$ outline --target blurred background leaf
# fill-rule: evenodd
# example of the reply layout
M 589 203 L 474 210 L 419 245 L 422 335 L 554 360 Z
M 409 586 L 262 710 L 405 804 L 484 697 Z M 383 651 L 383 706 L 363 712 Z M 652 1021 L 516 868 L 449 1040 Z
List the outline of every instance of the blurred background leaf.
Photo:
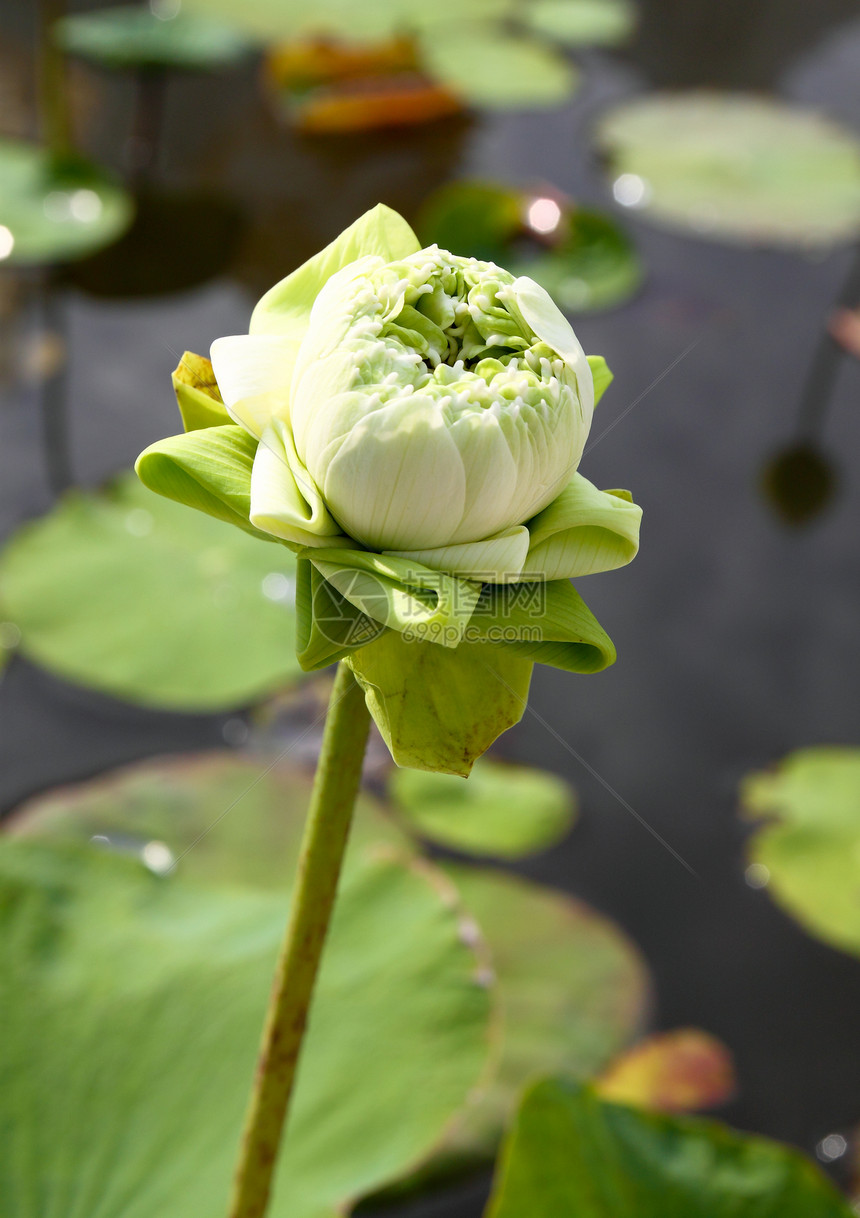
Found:
M 41 146 L 20 141 L 0 139 L 0 265 L 49 265 L 86 256 L 114 242 L 131 223 L 134 209 L 131 199 L 112 176 L 79 157 L 57 157 Z
M 503 1156 L 486 1218 L 691 1218 L 850 1218 L 853 1211 L 824 1175 L 798 1152 L 774 1142 L 735 1132 L 715 1122 L 647 1113 L 602 1101 L 591 1090 L 549 1080 L 535 1084 L 525 1095 Z
M 850 131 L 817 114 L 763 97 L 703 91 L 645 96 L 623 104 L 601 116 L 596 127 L 596 141 L 609 160 L 616 201 L 658 221 L 718 240 L 804 247 L 824 246 L 853 239 L 860 231 L 860 143 Z
M 432 842 L 472 854 L 514 859 L 545 849 L 559 841 L 570 830 L 575 814 L 575 797 L 570 785 L 548 772 L 482 758 L 478 760 L 467 780 L 445 774 L 405 769 L 392 769 L 389 783 L 389 792 L 407 829 Z
M 71 15 L 56 22 L 53 31 L 61 47 L 67 52 L 110 68 L 213 70 L 234 62 L 246 53 L 249 44 L 234 25 L 211 20 L 205 17 L 183 12 L 178 4 L 174 12 L 156 3 L 150 5 L 126 5 Z
M 757 826 L 748 846 L 750 863 L 767 870 L 760 873 L 774 899 L 809 931 L 838 948 L 860 956 L 860 750 L 846 747 L 800 749 L 772 770 L 749 776 L 743 784 L 741 796 L 744 815 Z
M 300 672 L 294 649 L 294 558 L 284 546 L 266 545 L 236 529 L 149 492 L 132 473 L 100 493 L 72 492 L 47 516 L 20 529 L 0 555 L 0 595 L 3 616 L 19 630 L 22 653 L 63 678 L 142 705 L 185 710 L 215 710 L 245 704 L 296 678 Z

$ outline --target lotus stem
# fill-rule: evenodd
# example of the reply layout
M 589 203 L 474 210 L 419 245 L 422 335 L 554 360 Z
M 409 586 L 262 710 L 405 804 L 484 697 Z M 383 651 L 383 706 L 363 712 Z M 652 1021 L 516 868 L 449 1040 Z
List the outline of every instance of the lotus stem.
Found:
M 260 1058 L 246 1119 L 229 1214 L 230 1218 L 261 1218 L 267 1211 L 314 987 L 333 908 L 360 779 L 369 726 L 369 716 L 363 694 L 349 669 L 341 662 L 334 682 L 300 856 L 296 885 L 289 922 L 276 969 L 273 988 L 263 1034 Z

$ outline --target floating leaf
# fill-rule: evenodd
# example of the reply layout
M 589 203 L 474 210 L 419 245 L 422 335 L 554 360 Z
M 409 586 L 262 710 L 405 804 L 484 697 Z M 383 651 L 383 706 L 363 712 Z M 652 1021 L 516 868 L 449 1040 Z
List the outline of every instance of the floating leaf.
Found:
M 670 1112 L 692 1111 L 712 1107 L 727 1101 L 736 1089 L 732 1057 L 721 1041 L 698 1029 L 680 1029 L 652 1036 L 634 1046 L 612 1062 L 594 1086 L 604 1100 Z
M 196 755 L 160 758 L 130 765 L 98 778 L 41 795 L 19 808 L 7 826 L 12 835 L 82 846 L 95 837 L 119 852 L 140 855 L 150 842 L 165 847 L 179 876 L 210 885 L 241 885 L 274 889 L 281 894 L 296 866 L 311 790 L 311 776 L 281 760 L 226 751 Z M 369 846 L 384 844 L 405 851 L 409 842 L 369 796 L 360 794 L 348 855 L 348 865 Z
M 761 1138 L 740 1134 L 712 1121 L 651 1114 L 602 1101 L 590 1090 L 555 1081 L 538 1082 L 526 1093 L 500 1164 L 486 1218 L 691 1218 L 851 1218 L 852 1210 L 824 1175 L 798 1151 Z
M 0 140 L 0 261 L 8 265 L 41 265 L 81 258 L 114 242 L 130 224 L 133 214 L 133 205 L 129 195 L 111 178 L 93 165 L 77 159 L 56 159 L 38 145 L 13 140 Z
M 566 834 L 572 823 L 575 810 L 574 794 L 566 782 L 544 771 L 479 758 L 467 780 L 439 773 L 400 769 L 392 772 L 389 789 L 407 826 L 429 840 L 469 853 L 517 859 L 552 845 Z
M 626 40 L 632 32 L 636 22 L 636 10 L 629 0 L 533 0 L 523 8 L 524 20 L 529 27 L 536 32 L 573 47 L 585 45 L 612 45 Z
M 3 969 L 15 984 L 3 988 L 0 1054 L 0 1209 L 16 1218 L 98 1213 L 99 1218 L 207 1218 L 224 1211 L 274 962 L 284 923 L 286 894 L 237 887 L 215 890 L 173 877 L 157 878 L 136 861 L 101 851 L 8 842 L 0 853 Z M 337 1218 L 363 1194 L 402 1173 L 430 1150 L 482 1070 L 488 1049 L 489 993 L 476 979 L 476 957 L 462 942 L 459 914 L 448 893 L 423 870 L 378 859 L 355 872 L 340 894 L 315 996 L 289 1130 L 276 1180 L 272 1218 Z
M 642 264 L 631 241 L 612 219 L 595 212 L 572 208 L 560 228 L 557 244 L 533 259 L 524 258 L 516 262 L 517 273 L 529 275 L 542 285 L 553 297 L 562 309 L 569 313 L 587 313 L 615 307 L 627 300 L 639 290 L 643 277 Z
M 540 283 L 567 313 L 585 313 L 617 306 L 632 296 L 641 285 L 644 269 L 632 243 L 611 217 L 577 207 L 568 201 L 487 182 L 465 180 L 446 184 L 427 199 L 419 218 L 418 231 L 424 243 L 436 243 L 459 254 L 476 256 L 508 267 L 515 274 L 526 274 Z M 542 229 L 533 227 L 529 219 L 542 205 L 552 207 L 557 220 L 550 233 L 538 241 Z
M 850 132 L 816 114 L 764 98 L 704 91 L 647 96 L 622 105 L 601 118 L 597 130 L 598 143 L 609 155 L 616 199 L 664 223 L 693 230 L 697 234 L 721 240 L 807 247 L 851 240 L 860 230 L 860 144 Z
M 750 861 L 766 869 L 761 875 L 768 877 L 768 888 L 775 900 L 812 933 L 844 951 L 860 953 L 860 748 L 824 747 L 796 751 L 772 771 L 751 775 L 743 784 L 742 801 L 746 817 L 762 823 L 748 845 Z
M 19 628 L 22 653 L 61 677 L 135 703 L 172 709 L 212 711 L 246 703 L 299 676 L 294 647 L 294 560 L 286 547 L 266 544 L 205 515 L 190 511 L 147 490 L 131 475 L 100 494 L 71 492 L 51 514 L 16 533 L 0 557 L 2 616 Z
M 457 1123 L 444 1151 L 455 1159 L 491 1157 L 524 1083 L 536 1076 L 551 1071 L 579 1080 L 593 1075 L 635 1038 L 643 1021 L 648 989 L 647 975 L 636 950 L 615 925 L 585 905 L 565 895 L 492 870 L 450 865 L 445 868 L 488 942 L 502 1009 L 502 1044 L 497 1071 L 475 1106 Z
M 490 26 L 469 28 L 458 22 L 456 38 L 440 37 L 438 31 L 432 29 L 421 41 L 421 61 L 429 75 L 472 106 L 508 109 L 553 106 L 565 101 L 575 90 L 578 77 L 576 71 L 562 56 L 538 41 L 520 35 L 506 34 Z
M 65 51 L 112 68 L 134 68 L 215 69 L 233 62 L 246 53 L 249 43 L 237 32 L 236 27 L 177 9 L 171 13 L 161 13 L 154 4 L 148 6 L 132 5 L 71 15 L 56 22 L 53 29 L 56 39 Z

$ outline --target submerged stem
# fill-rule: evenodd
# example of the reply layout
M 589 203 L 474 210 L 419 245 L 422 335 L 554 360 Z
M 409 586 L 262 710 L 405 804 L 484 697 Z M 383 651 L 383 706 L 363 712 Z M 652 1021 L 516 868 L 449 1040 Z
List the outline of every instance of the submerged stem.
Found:
M 322 746 L 303 840 L 291 913 L 277 968 L 262 1041 L 261 1054 L 246 1120 L 229 1214 L 231 1218 L 261 1218 L 266 1212 L 313 990 L 334 901 L 360 779 L 370 721 L 363 694 L 348 668 L 340 663 L 331 697 Z

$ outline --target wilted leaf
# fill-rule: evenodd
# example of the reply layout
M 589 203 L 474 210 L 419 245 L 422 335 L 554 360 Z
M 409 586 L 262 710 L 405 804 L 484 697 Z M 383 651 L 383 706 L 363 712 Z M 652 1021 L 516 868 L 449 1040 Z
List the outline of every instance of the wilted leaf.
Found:
M 232 886 L 216 890 L 177 878 L 156 878 L 136 861 L 106 852 L 17 842 L 0 850 L 3 968 L 14 983 L 3 988 L 0 1064 L 0 1212 L 18 1218 L 211 1218 L 225 1208 L 274 960 L 284 924 L 287 894 Z M 288 1135 L 276 1182 L 272 1218 L 337 1218 L 362 1194 L 401 1174 L 430 1150 L 482 1070 L 488 1047 L 489 994 L 476 977 L 476 958 L 461 940 L 459 914 L 449 895 L 422 870 L 379 859 L 355 871 L 340 896 L 319 980 Z
M 682 1029 L 654 1035 L 634 1046 L 612 1062 L 595 1084 L 596 1091 L 604 1100 L 670 1112 L 692 1111 L 716 1106 L 727 1101 L 736 1089 L 732 1057 L 721 1041 L 698 1029 Z
M 502 1158 L 486 1218 L 693 1218 L 851 1218 L 852 1210 L 824 1175 L 798 1151 L 761 1138 L 740 1134 L 715 1122 L 647 1113 L 602 1101 L 590 1090 L 555 1081 L 535 1084 L 525 1095 Z
M 747 818 L 761 822 L 748 847 L 750 861 L 766 868 L 769 891 L 776 901 L 811 932 L 830 944 L 860 955 L 860 749 L 841 747 L 803 749 L 791 755 L 773 770 L 749 776 L 742 786 L 742 803 Z
M 294 652 L 294 560 L 286 547 L 264 544 L 234 528 L 151 493 L 130 474 L 101 494 L 73 492 L 49 515 L 19 530 L 0 556 L 1 615 L 20 629 L 22 653 L 61 677 L 135 703 L 182 710 L 216 710 L 246 703 L 297 677 L 300 671 Z
M 609 155 L 616 199 L 658 220 L 714 239 L 805 247 L 852 240 L 860 229 L 860 145 L 853 134 L 814 112 L 794 108 L 773 100 L 740 94 L 697 92 L 647 96 L 621 105 L 601 118 L 596 132 L 599 144 Z
M 392 771 L 389 784 L 390 792 L 407 826 L 429 840 L 473 854 L 517 858 L 551 846 L 565 835 L 572 824 L 575 808 L 574 793 L 565 781 L 545 771 L 480 758 L 467 779 L 439 773 L 400 769 Z

